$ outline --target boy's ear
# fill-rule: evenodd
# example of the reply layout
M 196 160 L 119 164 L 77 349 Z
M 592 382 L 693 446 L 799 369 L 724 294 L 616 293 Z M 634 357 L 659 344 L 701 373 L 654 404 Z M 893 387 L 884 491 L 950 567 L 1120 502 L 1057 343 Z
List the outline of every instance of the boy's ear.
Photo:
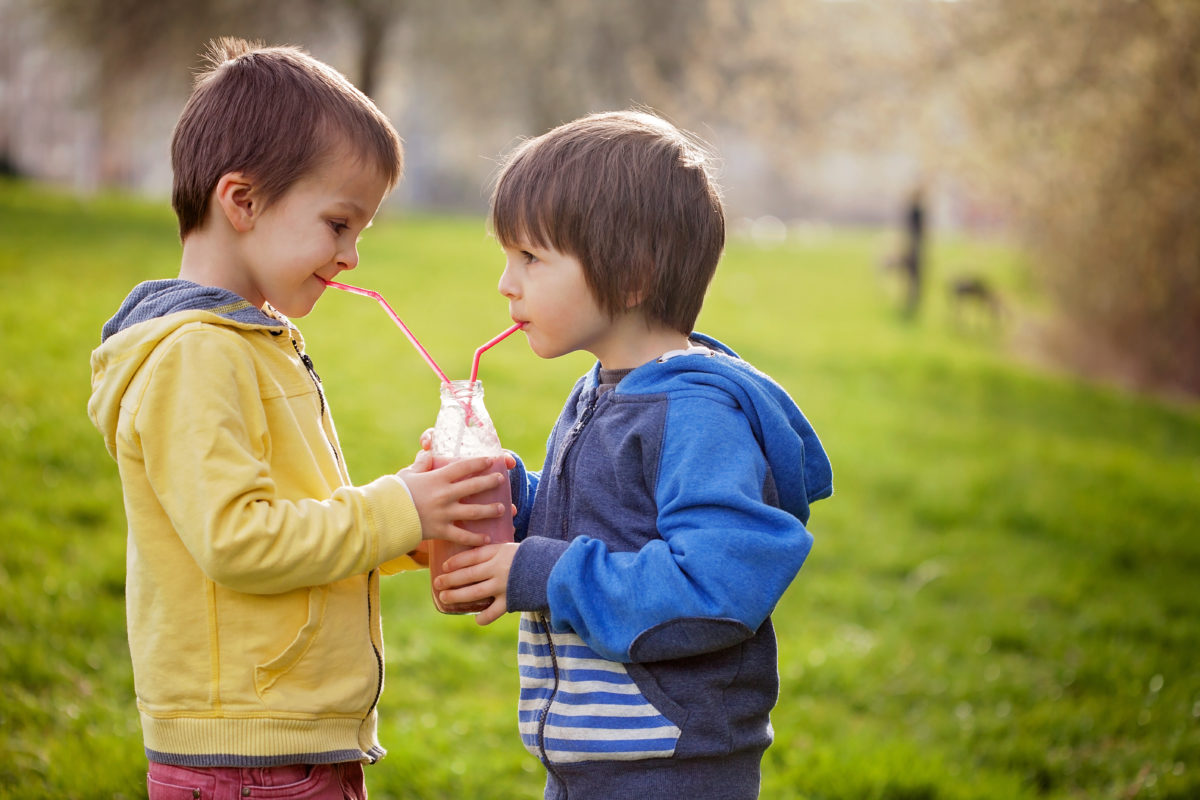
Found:
M 229 172 L 220 177 L 214 191 L 214 198 L 219 208 L 235 231 L 242 233 L 252 230 L 261 210 L 261 205 L 252 182 L 243 172 Z

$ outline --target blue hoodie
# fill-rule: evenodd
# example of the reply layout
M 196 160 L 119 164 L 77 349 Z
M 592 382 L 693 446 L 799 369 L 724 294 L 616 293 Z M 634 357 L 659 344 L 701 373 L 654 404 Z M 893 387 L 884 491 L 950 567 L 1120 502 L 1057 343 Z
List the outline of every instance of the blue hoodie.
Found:
M 548 767 L 546 798 L 757 798 L 761 757 L 772 737 L 768 714 L 778 698 L 776 647 L 770 614 L 808 555 L 813 540 L 806 527 L 810 504 L 833 493 L 830 463 L 813 429 L 783 388 L 714 339 L 692 334 L 713 352 L 656 360 L 631 371 L 612 391 L 598 392 L 599 364 L 577 382 L 551 435 L 543 471 L 529 472 L 520 463 L 512 475 L 519 547 L 508 578 L 507 606 L 522 614 L 518 655 L 522 685 L 519 714 L 523 742 Z

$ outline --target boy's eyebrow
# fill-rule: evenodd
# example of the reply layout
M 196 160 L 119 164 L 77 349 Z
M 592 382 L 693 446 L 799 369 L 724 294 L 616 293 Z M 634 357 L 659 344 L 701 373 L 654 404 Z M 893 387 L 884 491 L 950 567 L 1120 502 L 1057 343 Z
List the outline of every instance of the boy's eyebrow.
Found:
M 353 200 L 344 199 L 337 201 L 338 204 L 348 210 L 351 215 L 361 218 L 367 217 L 369 221 L 367 227 L 373 222 L 372 216 L 361 206 Z

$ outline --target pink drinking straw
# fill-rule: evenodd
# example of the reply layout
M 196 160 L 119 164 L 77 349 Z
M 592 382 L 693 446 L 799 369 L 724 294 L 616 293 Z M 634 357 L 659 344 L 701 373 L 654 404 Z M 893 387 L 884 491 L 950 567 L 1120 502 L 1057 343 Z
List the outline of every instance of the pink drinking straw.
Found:
M 470 382 L 474 383 L 477 378 L 480 358 L 482 353 L 494 346 L 523 327 L 523 323 L 517 323 L 496 336 L 475 350 L 470 375 Z
M 448 385 L 450 381 L 428 352 L 379 292 L 373 291 L 337 282 L 321 279 L 328 286 L 375 299 L 384 309 L 413 345 L 443 383 Z M 508 331 L 504 334 L 480 349 L 485 349 L 513 331 Z M 477 364 L 479 355 L 477 350 L 476 357 Z

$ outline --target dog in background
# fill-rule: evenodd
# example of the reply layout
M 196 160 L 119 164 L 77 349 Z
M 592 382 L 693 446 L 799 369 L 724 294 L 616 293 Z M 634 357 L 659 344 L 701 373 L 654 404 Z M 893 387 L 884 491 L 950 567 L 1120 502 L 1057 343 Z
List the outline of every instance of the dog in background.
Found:
M 980 320 L 994 328 L 998 328 L 1003 323 L 1004 305 L 997 290 L 984 278 L 976 274 L 964 274 L 951 278 L 948 282 L 949 303 L 955 327 L 962 328 L 976 320 Z

